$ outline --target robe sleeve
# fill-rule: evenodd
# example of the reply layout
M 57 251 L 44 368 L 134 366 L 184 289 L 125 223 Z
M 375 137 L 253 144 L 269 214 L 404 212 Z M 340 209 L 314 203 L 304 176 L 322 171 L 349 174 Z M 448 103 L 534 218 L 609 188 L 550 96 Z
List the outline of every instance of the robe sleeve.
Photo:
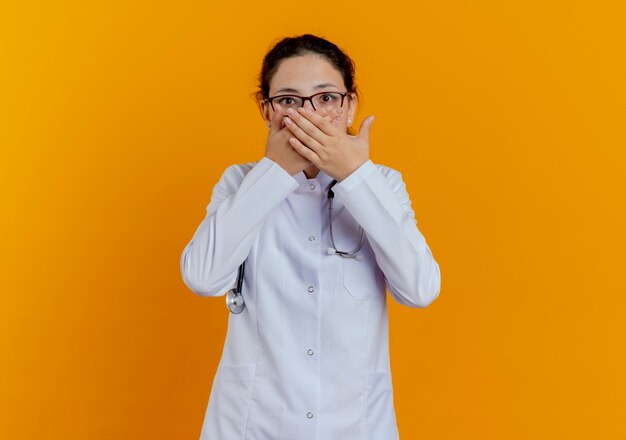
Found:
M 398 171 L 385 167 L 384 173 L 369 159 L 344 180 L 336 184 L 333 190 L 335 194 L 354 218 L 361 226 L 375 254 L 376 262 L 384 274 L 390 294 L 397 302 L 412 307 L 426 307 L 437 298 L 440 292 L 440 269 L 417 225 L 406 188 L 401 175 Z
M 183 281 L 191 291 L 201 296 L 217 296 L 222 295 L 235 286 L 239 266 L 247 257 L 257 237 L 265 219 L 298 185 L 297 181 L 276 163 L 267 157 L 263 157 L 245 174 L 240 164 L 227 168 L 214 188 L 212 196 L 204 219 L 197 228 L 191 240 L 183 250 L 180 261 L 180 267 Z

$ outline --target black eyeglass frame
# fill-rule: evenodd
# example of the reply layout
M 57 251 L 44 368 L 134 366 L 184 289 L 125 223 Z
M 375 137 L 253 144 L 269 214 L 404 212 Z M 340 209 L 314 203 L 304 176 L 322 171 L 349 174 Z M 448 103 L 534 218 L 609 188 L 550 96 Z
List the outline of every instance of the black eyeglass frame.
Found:
M 317 110 L 314 104 L 312 99 L 317 96 L 327 94 L 339 94 L 341 97 L 341 102 L 339 108 L 343 107 L 344 100 L 347 95 L 351 95 L 353 93 L 351 92 L 323 91 L 325 92 L 321 92 L 308 96 L 310 97 L 305 97 L 293 94 L 286 94 L 278 95 L 271 97 L 265 98 L 265 101 L 269 102 L 271 107 L 273 111 L 275 111 L 273 103 L 274 99 L 285 97 L 292 97 L 301 99 L 302 103 L 300 107 L 303 107 L 306 101 L 309 101 L 314 110 Z

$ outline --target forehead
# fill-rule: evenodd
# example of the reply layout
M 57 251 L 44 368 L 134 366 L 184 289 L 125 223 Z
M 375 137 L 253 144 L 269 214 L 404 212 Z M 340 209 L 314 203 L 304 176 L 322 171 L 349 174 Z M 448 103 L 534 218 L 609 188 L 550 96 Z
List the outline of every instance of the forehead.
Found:
M 292 57 L 282 60 L 270 81 L 270 95 L 278 90 L 286 88 L 294 89 L 303 94 L 315 93 L 317 85 L 325 83 L 333 84 L 338 89 L 343 90 L 345 87 L 342 75 L 337 68 L 326 59 L 321 56 L 313 54 Z

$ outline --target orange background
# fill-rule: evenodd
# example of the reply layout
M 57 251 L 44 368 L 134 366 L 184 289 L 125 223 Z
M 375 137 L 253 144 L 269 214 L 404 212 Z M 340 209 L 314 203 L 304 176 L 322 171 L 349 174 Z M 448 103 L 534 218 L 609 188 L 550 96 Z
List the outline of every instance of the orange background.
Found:
M 442 295 L 423 311 L 390 303 L 391 354 L 397 416 L 402 439 L 626 439 L 625 209 L 626 194 L 626 7 L 623 1 L 439 1 L 350 3 L 183 1 L 8 2 L 0 4 L 0 207 L 0 437 L 8 439 L 197 439 L 226 332 L 227 312 L 222 298 L 204 299 L 186 290 L 179 272 L 179 256 L 205 214 L 213 186 L 227 165 L 259 159 L 263 155 L 266 129 L 252 98 L 262 57 L 274 39 L 308 31 L 334 40 L 355 59 L 363 100 L 357 122 L 373 113 L 372 159 L 403 172 L 420 227 L 442 270 Z

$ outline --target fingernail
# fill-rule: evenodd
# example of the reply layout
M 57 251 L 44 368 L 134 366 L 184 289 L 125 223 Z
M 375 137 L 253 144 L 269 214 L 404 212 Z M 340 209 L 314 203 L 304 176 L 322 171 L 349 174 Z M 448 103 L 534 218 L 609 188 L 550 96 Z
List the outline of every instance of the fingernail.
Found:
M 306 109 L 303 107 L 299 107 L 298 110 L 301 113 L 306 113 Z
M 291 119 L 287 117 L 284 117 L 283 119 L 285 124 L 287 125 L 291 125 L 292 123 Z

